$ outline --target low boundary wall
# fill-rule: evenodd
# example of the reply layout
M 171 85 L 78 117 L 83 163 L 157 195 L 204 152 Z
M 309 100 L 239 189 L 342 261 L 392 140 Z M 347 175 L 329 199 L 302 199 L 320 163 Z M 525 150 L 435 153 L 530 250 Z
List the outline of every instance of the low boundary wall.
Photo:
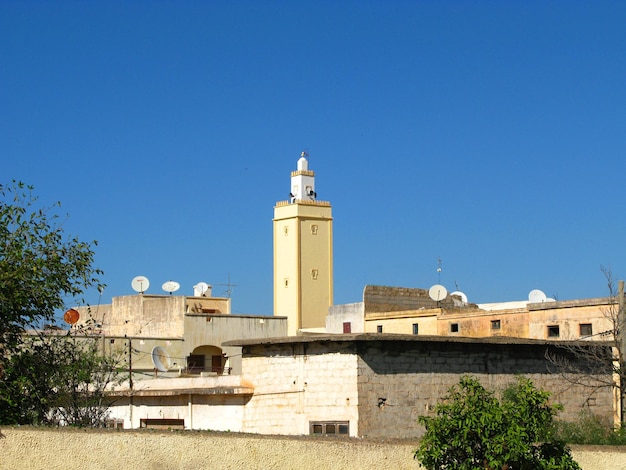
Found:
M 419 464 L 411 458 L 418 441 L 373 440 L 302 437 L 260 436 L 247 434 L 186 431 L 131 431 L 28 428 L 23 426 L 0 429 L 0 470 L 79 469 L 118 470 L 124 468 L 139 470 L 189 470 L 210 468 L 214 470 L 245 469 L 317 470 L 321 468 L 346 469 L 420 469 Z M 626 468 L 626 447 L 593 447 L 573 446 L 573 454 L 584 470 L 594 470 Z

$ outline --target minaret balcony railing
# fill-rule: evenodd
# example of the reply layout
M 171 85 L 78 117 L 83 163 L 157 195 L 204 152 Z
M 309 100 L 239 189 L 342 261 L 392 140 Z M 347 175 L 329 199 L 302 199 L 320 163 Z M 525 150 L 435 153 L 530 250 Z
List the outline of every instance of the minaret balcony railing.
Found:
M 294 199 L 293 202 L 289 201 L 278 201 L 276 204 L 277 207 L 288 206 L 288 205 L 297 204 L 316 206 L 330 207 L 330 201 L 307 200 L 299 199 Z

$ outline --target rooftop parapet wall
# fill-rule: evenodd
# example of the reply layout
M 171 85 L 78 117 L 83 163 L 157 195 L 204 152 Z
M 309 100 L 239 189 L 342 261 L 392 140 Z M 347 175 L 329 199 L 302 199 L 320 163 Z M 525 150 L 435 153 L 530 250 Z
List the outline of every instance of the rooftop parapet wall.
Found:
M 372 313 L 442 308 L 447 309 L 459 308 L 460 297 L 455 303 L 455 299 L 449 295 L 443 300 L 438 302 L 431 299 L 428 290 L 417 288 L 394 287 L 386 286 L 368 285 L 364 288 L 363 297 L 365 305 L 365 314 Z M 477 308 L 476 304 L 465 304 L 462 308 Z

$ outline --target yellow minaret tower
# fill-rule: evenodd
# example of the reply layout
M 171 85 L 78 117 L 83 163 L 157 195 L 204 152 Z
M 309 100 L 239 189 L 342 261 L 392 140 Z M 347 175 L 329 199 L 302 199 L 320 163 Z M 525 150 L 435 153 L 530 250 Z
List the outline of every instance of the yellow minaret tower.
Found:
M 332 210 L 329 202 L 317 200 L 314 172 L 308 169 L 307 152 L 303 152 L 297 163 L 297 170 L 291 173 L 291 186 L 290 199 L 286 201 L 278 201 L 274 209 L 273 229 L 274 245 L 274 316 L 288 316 L 288 335 L 296 335 L 300 329 L 324 327 L 329 307 L 333 302 L 332 224 Z

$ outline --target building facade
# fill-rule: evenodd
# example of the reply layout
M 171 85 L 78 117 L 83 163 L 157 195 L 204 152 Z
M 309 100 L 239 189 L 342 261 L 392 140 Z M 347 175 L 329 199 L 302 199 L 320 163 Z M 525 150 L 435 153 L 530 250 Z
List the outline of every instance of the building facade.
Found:
M 478 338 L 501 337 L 560 340 L 596 340 L 603 341 L 612 338 L 617 309 L 616 299 L 604 298 L 537 302 L 525 301 L 505 302 L 489 304 L 474 304 L 466 302 L 459 296 L 452 295 L 439 302 L 431 300 L 426 289 L 367 285 L 364 290 L 361 302 L 330 307 L 326 323 L 327 332 L 335 334 L 351 332 L 385 333 L 419 335 L 434 335 Z
M 94 335 L 101 337 L 103 352 L 109 354 L 122 354 L 127 367 L 136 382 L 149 375 L 159 375 L 166 377 L 222 375 L 241 374 L 241 348 L 222 346 L 227 341 L 245 338 L 265 338 L 287 335 L 287 318 L 272 316 L 234 315 L 230 313 L 230 298 L 212 297 L 209 292 L 202 296 L 156 295 L 141 293 L 133 295 L 114 297 L 111 304 L 78 308 L 80 315 L 79 323 Z M 167 358 L 167 371 L 156 371 L 153 355 L 157 347 Z

